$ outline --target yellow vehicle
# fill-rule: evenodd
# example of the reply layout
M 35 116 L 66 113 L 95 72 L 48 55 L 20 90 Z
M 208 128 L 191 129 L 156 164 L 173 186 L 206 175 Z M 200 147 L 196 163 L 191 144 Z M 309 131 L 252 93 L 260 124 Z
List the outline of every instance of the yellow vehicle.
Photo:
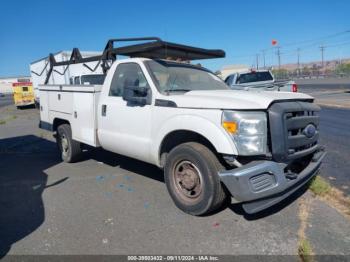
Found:
M 18 82 L 12 84 L 13 88 L 13 92 L 14 102 L 18 109 L 19 108 L 24 106 L 33 105 L 35 104 L 34 95 L 34 90 L 31 82 Z

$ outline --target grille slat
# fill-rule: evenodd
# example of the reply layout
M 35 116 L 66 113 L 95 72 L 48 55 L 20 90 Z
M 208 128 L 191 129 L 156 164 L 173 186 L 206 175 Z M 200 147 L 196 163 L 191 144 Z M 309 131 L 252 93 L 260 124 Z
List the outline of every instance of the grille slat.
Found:
M 288 147 L 294 149 L 305 146 L 310 145 L 318 141 L 319 134 L 317 130 L 316 135 L 311 138 L 307 138 L 305 135 L 301 134 L 293 136 L 289 136 L 288 139 Z
M 309 124 L 311 123 L 317 126 L 318 126 L 319 122 L 319 117 L 317 116 L 304 116 L 300 117 L 294 117 L 287 119 L 287 128 L 288 130 L 292 130 L 304 128 Z

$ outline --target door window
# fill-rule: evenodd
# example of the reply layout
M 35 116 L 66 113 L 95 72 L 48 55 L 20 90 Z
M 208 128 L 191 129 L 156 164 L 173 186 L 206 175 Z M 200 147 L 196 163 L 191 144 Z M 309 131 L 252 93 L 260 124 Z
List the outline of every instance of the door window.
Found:
M 129 86 L 144 87 L 149 88 L 148 82 L 147 81 L 143 73 L 141 68 L 138 64 L 134 63 L 124 63 L 126 64 L 122 64 L 118 65 L 115 72 L 111 83 L 111 87 L 109 92 L 109 96 L 115 96 L 120 97 L 123 95 L 123 91 L 125 87 Z

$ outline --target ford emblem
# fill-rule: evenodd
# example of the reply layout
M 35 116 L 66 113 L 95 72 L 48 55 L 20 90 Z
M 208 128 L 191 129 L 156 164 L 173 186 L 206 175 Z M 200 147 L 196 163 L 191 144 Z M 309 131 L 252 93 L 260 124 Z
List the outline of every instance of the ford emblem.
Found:
M 307 138 L 312 138 L 316 133 L 316 128 L 313 124 L 309 124 L 304 128 L 303 133 Z

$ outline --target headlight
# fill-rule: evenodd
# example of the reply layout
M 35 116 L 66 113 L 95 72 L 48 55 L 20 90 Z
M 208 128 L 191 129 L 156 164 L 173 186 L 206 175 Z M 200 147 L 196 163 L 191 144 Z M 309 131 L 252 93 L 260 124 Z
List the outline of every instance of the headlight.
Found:
M 222 117 L 222 125 L 226 131 L 230 134 L 237 148 L 240 155 L 253 155 L 266 154 L 267 148 L 267 123 L 266 114 L 263 112 L 248 112 L 228 111 L 224 111 Z

